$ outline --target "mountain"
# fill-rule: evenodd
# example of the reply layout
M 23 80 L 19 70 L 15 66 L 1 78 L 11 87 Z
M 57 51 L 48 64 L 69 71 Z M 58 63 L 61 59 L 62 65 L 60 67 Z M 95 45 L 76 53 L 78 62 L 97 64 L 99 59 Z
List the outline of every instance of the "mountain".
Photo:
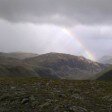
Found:
M 11 77 L 38 77 L 49 78 L 54 79 L 58 79 L 60 78 L 55 75 L 53 75 L 52 76 L 51 71 L 49 68 L 39 67 L 38 66 L 36 67 L 25 64 L 23 65 L 14 65 L 16 66 L 12 65 L 8 66 L 10 65 L 0 65 L 0 76 L 5 77 L 3 76 L 8 77 L 6 76 Z
M 26 59 L 20 58 L 22 59 L 12 56 L 12 55 L 10 56 L 3 53 L 1 53 L 0 58 L 0 76 L 14 76 L 19 77 L 23 76 L 32 77 L 36 77 L 53 78 L 58 79 L 56 78 L 67 79 L 88 79 L 94 75 L 95 74 L 100 72 L 106 68 L 107 68 L 107 65 L 106 65 L 91 61 L 85 58 L 80 56 L 76 56 L 67 54 L 57 53 L 50 53 L 39 55 L 35 56 L 37 57 L 24 58 Z M 24 55 L 22 53 L 22 56 L 18 56 L 21 57 Z
M 105 64 L 112 64 L 112 56 L 103 56 L 100 60 L 99 58 L 99 62 Z
M 0 55 L 0 56 L 13 58 L 17 59 L 21 59 L 22 61 L 22 59 L 34 57 L 38 56 L 38 54 L 30 53 L 19 52 L 5 53 L 1 52 Z
M 0 55 L 0 66 L 1 64 L 6 65 L 15 65 L 21 63 L 21 60 L 14 58 L 9 57 L 2 55 Z
M 97 74 L 93 77 L 93 79 L 102 80 L 112 80 L 112 66 L 109 67 L 103 71 Z
M 52 74 L 58 76 L 59 78 L 76 79 L 86 79 L 99 72 L 106 68 L 108 66 L 95 62 L 91 61 L 83 57 L 79 56 L 80 57 L 76 56 L 67 54 L 57 53 L 49 53 L 47 54 L 40 55 L 38 56 L 33 58 L 25 59 L 24 62 L 31 65 L 44 67 L 46 68 L 50 68 L 52 72 Z M 42 72 L 41 70 L 40 72 Z

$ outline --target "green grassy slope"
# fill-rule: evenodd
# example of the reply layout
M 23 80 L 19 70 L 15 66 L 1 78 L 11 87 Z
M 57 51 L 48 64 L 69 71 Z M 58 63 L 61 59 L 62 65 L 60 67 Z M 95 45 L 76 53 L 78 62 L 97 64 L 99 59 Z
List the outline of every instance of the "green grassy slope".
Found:
M 0 78 L 0 112 L 111 112 L 112 96 L 112 82 L 96 81 L 80 81 L 56 80 L 52 80 L 37 78 Z

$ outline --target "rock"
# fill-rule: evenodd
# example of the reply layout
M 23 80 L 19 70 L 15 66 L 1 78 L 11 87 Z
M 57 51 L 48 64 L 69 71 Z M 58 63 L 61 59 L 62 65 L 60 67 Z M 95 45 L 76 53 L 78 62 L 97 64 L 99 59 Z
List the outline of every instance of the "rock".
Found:
M 110 95 L 102 97 L 103 100 L 106 100 L 112 102 L 112 96 Z
M 23 98 L 21 102 L 23 104 L 25 104 L 29 102 L 29 98 Z
M 81 100 L 84 99 L 78 94 L 74 94 L 70 97 L 73 98 Z
M 11 89 L 15 89 L 17 87 L 12 86 Z
M 65 98 L 66 97 L 65 94 L 59 94 L 58 96 L 61 98 Z
M 31 101 L 35 101 L 35 97 L 32 95 L 31 94 L 30 99 Z
M 75 91 L 73 89 L 69 89 L 68 91 L 69 93 L 73 93 Z
M 56 106 L 53 111 L 54 112 L 60 112 L 60 107 L 58 106 Z
M 69 109 L 69 111 L 76 112 L 87 112 L 87 109 L 77 106 L 71 106 Z
M 41 109 L 45 107 L 47 107 L 52 104 L 51 103 L 50 101 L 47 102 L 39 106 Z

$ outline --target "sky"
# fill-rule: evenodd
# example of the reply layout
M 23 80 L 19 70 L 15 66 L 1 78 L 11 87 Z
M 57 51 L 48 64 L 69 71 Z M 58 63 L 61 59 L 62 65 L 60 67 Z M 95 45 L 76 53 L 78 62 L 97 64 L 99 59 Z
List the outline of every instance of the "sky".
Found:
M 19 51 L 26 52 L 30 52 L 40 54 L 51 52 L 58 52 L 76 55 L 84 56 L 89 59 L 96 60 L 103 56 L 112 54 L 112 0 L 0 0 L 0 52 L 15 52 Z

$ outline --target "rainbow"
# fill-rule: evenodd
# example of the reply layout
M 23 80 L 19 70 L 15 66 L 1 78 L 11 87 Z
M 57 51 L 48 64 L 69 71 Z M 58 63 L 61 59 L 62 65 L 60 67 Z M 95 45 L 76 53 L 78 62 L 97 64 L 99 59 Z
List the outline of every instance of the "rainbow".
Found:
M 80 39 L 80 38 L 77 37 L 72 31 L 67 28 L 62 28 L 62 31 L 68 35 L 68 36 L 76 38 L 75 39 L 76 42 L 77 40 L 77 44 L 83 49 L 84 52 L 85 53 L 81 55 L 84 55 L 85 54 L 86 57 L 91 60 L 95 61 L 96 60 L 94 54 L 93 56 L 93 52 L 92 54 L 90 50 L 89 52 L 89 50 L 83 43 Z

